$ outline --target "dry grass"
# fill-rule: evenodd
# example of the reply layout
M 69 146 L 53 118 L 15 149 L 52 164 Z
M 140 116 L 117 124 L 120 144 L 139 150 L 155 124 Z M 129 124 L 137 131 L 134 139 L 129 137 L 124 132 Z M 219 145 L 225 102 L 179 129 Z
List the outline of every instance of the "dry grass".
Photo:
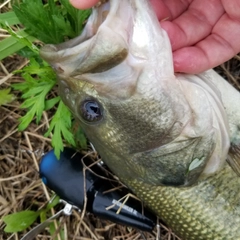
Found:
M 51 150 L 50 139 L 42 136 L 47 130 L 52 113 L 48 112 L 44 112 L 44 117 L 39 125 L 32 123 L 25 132 L 18 132 L 17 128 L 18 124 L 18 119 L 25 114 L 25 110 L 20 108 L 21 101 L 19 97 L 19 93 L 15 92 L 16 98 L 11 104 L 0 106 L 0 217 L 16 212 L 27 209 L 36 210 L 42 208 L 49 200 L 52 193 L 44 186 L 39 178 L 38 169 L 39 161 L 43 152 Z M 119 240 L 130 239 L 139 240 L 144 238 L 141 232 L 124 226 L 118 225 L 108 221 L 99 219 L 90 214 L 85 214 L 82 222 L 80 213 L 75 211 L 71 217 L 64 217 L 60 218 L 60 224 L 59 228 L 63 227 L 66 235 L 65 239 L 77 239 L 81 240 L 94 239 L 112 239 Z M 0 88 L 7 88 L 13 83 L 22 81 L 21 77 L 11 74 L 14 70 L 23 68 L 27 64 L 27 60 L 15 55 L 0 62 Z M 222 75 L 234 86 L 240 90 L 240 56 L 235 56 L 232 60 L 217 68 L 218 72 Z M 161 225 L 161 240 L 170 240 L 179 239 L 167 227 Z M 3 233 L 4 225 L 0 219 L 0 239 L 20 239 L 24 233 L 10 234 Z M 156 239 L 157 229 L 150 233 L 144 233 L 145 239 Z M 52 239 L 47 229 L 36 239 Z M 1 31 L 1 38 L 8 35 L 3 31 Z M 8 7 L 5 4 L 4 8 Z M 55 210 L 52 210 L 53 215 Z

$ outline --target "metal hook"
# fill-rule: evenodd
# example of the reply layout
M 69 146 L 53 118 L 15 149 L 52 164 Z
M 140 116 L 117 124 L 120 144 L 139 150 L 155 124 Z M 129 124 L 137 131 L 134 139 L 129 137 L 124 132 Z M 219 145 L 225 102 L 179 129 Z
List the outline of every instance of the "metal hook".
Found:
M 41 232 L 49 225 L 50 225 L 51 222 L 59 217 L 63 214 L 63 215 L 70 216 L 72 214 L 72 210 L 75 209 L 79 210 L 79 208 L 75 206 L 70 204 L 63 200 L 61 200 L 59 201 L 65 204 L 65 205 L 63 209 L 59 211 L 54 215 L 42 223 L 38 225 L 31 230 L 25 235 L 20 239 L 23 240 L 32 240 Z

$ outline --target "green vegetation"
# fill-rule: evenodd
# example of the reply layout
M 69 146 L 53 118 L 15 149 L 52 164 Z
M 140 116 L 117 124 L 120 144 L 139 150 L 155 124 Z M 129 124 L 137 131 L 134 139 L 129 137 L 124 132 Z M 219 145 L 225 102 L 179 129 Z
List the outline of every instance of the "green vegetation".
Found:
M 8 31 L 10 36 L 0 42 L 0 60 L 16 53 L 29 59 L 29 64 L 21 70 L 15 71 L 15 74 L 20 74 L 25 81 L 17 84 L 12 84 L 10 88 L 0 90 L 0 105 L 7 104 L 13 100 L 14 96 L 11 92 L 11 88 L 20 91 L 23 101 L 21 108 L 26 109 L 26 114 L 19 119 L 19 125 L 18 129 L 23 132 L 34 119 L 38 124 L 42 118 L 44 111 L 51 110 L 52 117 L 49 128 L 45 135 L 48 136 L 52 132 L 52 145 L 55 151 L 55 154 L 59 157 L 62 149 L 64 140 L 69 144 L 73 146 L 77 145 L 86 146 L 86 140 L 81 130 L 75 126 L 74 134 L 73 131 L 73 122 L 71 113 L 63 103 L 60 98 L 51 93 L 57 82 L 55 74 L 51 67 L 39 57 L 39 48 L 44 44 L 51 43 L 56 44 L 78 36 L 84 27 L 84 23 L 91 11 L 87 10 L 83 11 L 74 8 L 69 4 L 69 0 L 50 0 L 43 4 L 44 1 L 38 0 L 22 0 L 16 2 L 13 6 L 13 11 L 0 14 L 0 27 Z M 2 218 L 6 225 L 5 232 L 14 232 L 23 231 L 39 218 L 41 222 L 45 221 L 49 215 L 49 210 L 59 202 L 59 198 L 56 198 L 53 202 L 48 204 L 45 208 L 37 211 L 26 210 L 8 215 Z M 51 235 L 54 236 L 55 228 L 52 222 L 50 228 Z M 63 232 L 60 230 L 60 235 L 63 240 Z M 75 135 L 79 138 L 75 143 Z
M 4 89 L 0 90 L 0 105 L 6 104 L 10 102 L 14 99 L 14 95 L 10 93 L 11 89 L 9 87 L 8 89 Z
M 50 123 L 50 127 L 45 136 L 47 136 L 51 133 L 53 134 L 52 143 L 56 154 L 59 158 L 60 153 L 63 148 L 63 139 L 71 145 L 75 146 L 74 135 L 72 129 L 72 117 L 70 112 L 62 102 L 59 97 L 55 97 L 51 98 L 50 93 L 56 84 L 56 78 L 55 74 L 49 65 L 40 59 L 39 54 L 39 42 L 56 44 L 75 37 L 79 35 L 84 26 L 84 22 L 90 14 L 89 10 L 80 11 L 74 8 L 70 5 L 69 0 L 58 0 L 60 1 L 49 0 L 47 4 L 43 4 L 41 0 L 23 0 L 19 3 L 16 3 L 13 7 L 14 12 L 9 12 L 0 14 L 0 23 L 1 27 L 7 30 L 11 36 L 5 39 L 0 42 L 0 60 L 16 52 L 25 57 L 30 59 L 29 65 L 15 73 L 20 73 L 26 82 L 15 84 L 11 88 L 22 91 L 22 97 L 24 101 L 21 107 L 27 109 L 27 114 L 20 119 L 19 130 L 21 131 L 27 128 L 30 123 L 35 119 L 38 124 L 42 117 L 43 111 L 57 108 L 56 112 Z M 1 90 L 0 104 L 5 104 L 13 99 L 9 89 L 5 90 Z M 21 24 L 25 27 L 16 31 L 12 30 L 12 25 Z M 86 141 L 81 134 L 80 142 L 84 146 Z M 35 44 L 37 41 L 38 45 Z
M 4 231 L 9 233 L 18 232 L 22 231 L 26 229 L 32 224 L 33 224 L 38 217 L 40 217 L 40 221 L 43 222 L 48 218 L 48 214 L 50 210 L 56 206 L 59 202 L 59 196 L 58 198 L 57 196 L 53 198 L 53 201 L 50 201 L 46 206 L 46 207 L 38 211 L 33 211 L 27 210 L 7 215 L 8 216 L 3 217 L 3 221 L 5 222 L 6 226 L 4 230 Z

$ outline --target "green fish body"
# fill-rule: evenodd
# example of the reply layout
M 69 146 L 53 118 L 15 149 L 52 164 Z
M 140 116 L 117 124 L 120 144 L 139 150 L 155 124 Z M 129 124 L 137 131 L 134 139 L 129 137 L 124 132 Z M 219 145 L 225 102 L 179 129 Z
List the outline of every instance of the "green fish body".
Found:
M 93 10 L 82 34 L 77 38 L 59 45 L 46 45 L 41 51 L 42 57 L 52 65 L 58 75 L 60 96 L 79 122 L 84 131 L 110 169 L 157 215 L 162 219 L 180 236 L 186 240 L 240 239 L 240 179 L 239 175 L 240 141 L 240 94 L 214 71 L 210 70 L 197 75 L 181 74 L 174 74 L 172 60 L 172 52 L 167 34 L 161 27 L 147 0 L 111 0 Z

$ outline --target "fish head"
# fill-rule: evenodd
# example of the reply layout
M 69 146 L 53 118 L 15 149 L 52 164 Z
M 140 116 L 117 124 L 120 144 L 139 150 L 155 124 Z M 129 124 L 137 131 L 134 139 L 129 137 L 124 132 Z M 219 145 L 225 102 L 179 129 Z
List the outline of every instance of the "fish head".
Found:
M 181 85 L 174 74 L 171 48 L 167 34 L 161 27 L 148 1 L 123 0 L 119 1 L 111 0 L 98 7 L 94 8 L 82 34 L 77 38 L 58 45 L 47 45 L 42 48 L 41 55 L 56 71 L 58 78 L 59 92 L 62 99 L 79 122 L 84 131 L 110 169 L 124 182 L 128 182 L 134 179 L 155 185 L 185 186 L 193 183 L 199 178 L 204 169 L 209 158 L 213 152 L 216 142 L 214 141 L 215 133 L 211 128 L 204 127 L 204 133 L 200 133 L 202 128 L 193 124 L 193 111 L 182 89 Z

